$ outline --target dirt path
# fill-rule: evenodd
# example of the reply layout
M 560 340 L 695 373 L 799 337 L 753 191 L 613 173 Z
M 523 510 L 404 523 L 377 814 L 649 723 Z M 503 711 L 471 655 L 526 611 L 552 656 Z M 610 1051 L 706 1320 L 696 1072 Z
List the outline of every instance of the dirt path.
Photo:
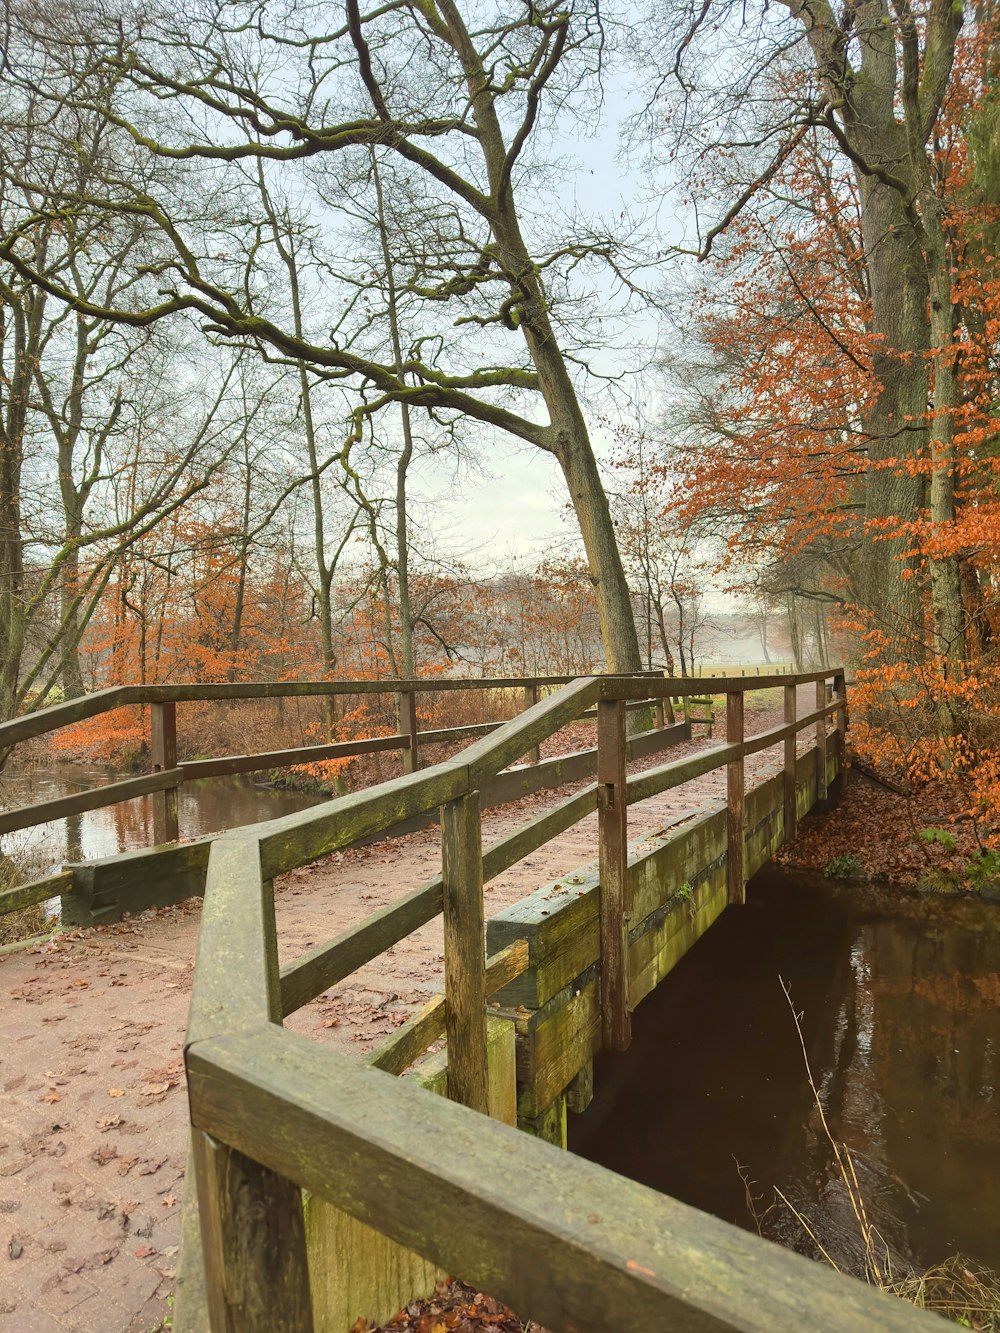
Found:
M 43 946 L 0 960 L 4 1039 L 0 1052 L 0 1328 L 15 1333 L 69 1329 L 89 1333 L 151 1333 L 167 1317 L 176 1265 L 186 1146 L 186 1110 L 182 1050 L 201 903 L 192 900 L 179 907 L 61 937 Z M 279 945 L 284 962 L 434 876 L 440 869 L 438 831 L 430 829 L 391 842 L 336 854 L 282 877 L 276 886 Z M 440 921 L 436 920 L 292 1017 L 289 1026 L 343 1050 L 365 1052 L 443 985 Z M 596 818 L 591 817 L 486 886 L 487 916 L 596 857 Z M 724 794 L 725 772 L 716 772 L 630 810 L 630 838 L 652 833 L 672 819 Z M 544 793 L 483 815 L 484 844 L 512 830 L 566 794 Z M 774 749 L 747 760 L 748 775 L 781 762 Z M 747 733 L 777 724 L 777 713 L 748 714 Z M 694 741 L 669 752 L 673 758 L 701 747 Z M 639 767 L 665 761 L 662 753 Z

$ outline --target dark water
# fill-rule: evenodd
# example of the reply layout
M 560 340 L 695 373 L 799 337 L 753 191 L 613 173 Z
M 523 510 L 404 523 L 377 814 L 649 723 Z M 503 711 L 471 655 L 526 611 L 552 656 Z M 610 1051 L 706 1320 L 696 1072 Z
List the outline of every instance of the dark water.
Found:
M 66 862 L 94 859 L 154 844 L 153 797 L 146 796 L 0 837 L 0 850 L 11 856 L 26 878 L 32 878 Z M 190 838 L 291 813 L 317 803 L 317 796 L 254 785 L 251 774 L 198 780 L 183 784 L 178 793 L 180 836 Z M 38 802 L 65 796 L 129 776 L 98 766 L 66 763 L 30 772 L 30 784 L 19 784 L 16 803 Z
M 816 1085 L 833 1135 L 851 1149 L 866 1207 L 899 1268 L 929 1266 L 958 1251 L 1000 1269 L 1000 906 L 973 902 L 882 897 L 768 871 L 752 882 L 745 909 L 730 908 L 634 1016 L 634 1042 L 627 1054 L 599 1059 L 595 1072 L 596 1099 L 584 1117 L 570 1117 L 570 1149 L 737 1225 L 754 1228 L 739 1163 L 763 1212 L 779 1188 L 810 1223 L 818 1239 L 839 1263 L 856 1271 L 862 1266 L 858 1228 L 806 1079 L 799 1039 L 778 977 L 785 979 L 796 1005 Z M 762 1234 L 811 1254 L 816 1248 L 783 1205 L 763 1217 Z

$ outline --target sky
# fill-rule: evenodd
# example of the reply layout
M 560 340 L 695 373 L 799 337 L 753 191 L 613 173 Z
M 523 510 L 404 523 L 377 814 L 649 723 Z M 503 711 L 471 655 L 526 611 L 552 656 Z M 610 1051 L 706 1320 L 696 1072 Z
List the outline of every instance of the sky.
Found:
M 533 562 L 555 554 L 575 539 L 572 516 L 567 514 L 568 495 L 556 461 L 521 442 L 490 439 L 488 479 L 473 477 L 456 487 L 453 466 L 447 461 L 423 460 L 413 489 L 436 514 L 450 546 L 477 552 L 476 564 L 505 563 L 510 555 Z M 606 79 L 604 112 L 597 128 L 558 139 L 553 148 L 562 159 L 577 162 L 577 170 L 567 177 L 567 212 L 593 213 L 595 202 L 603 216 L 613 220 L 624 211 L 655 212 L 657 226 L 665 240 L 679 240 L 677 220 L 669 214 L 669 200 L 651 201 L 649 168 L 643 163 L 625 161 L 620 151 L 623 124 L 638 108 L 641 100 L 622 77 Z M 638 359 L 653 357 L 660 329 L 657 313 L 644 310 L 630 322 L 629 335 L 643 350 Z M 611 433 L 591 415 L 591 441 L 603 468 L 606 487 L 614 483 L 607 464 L 611 454 Z M 611 347 L 602 358 L 601 369 L 630 379 L 636 365 L 636 349 L 623 354 Z

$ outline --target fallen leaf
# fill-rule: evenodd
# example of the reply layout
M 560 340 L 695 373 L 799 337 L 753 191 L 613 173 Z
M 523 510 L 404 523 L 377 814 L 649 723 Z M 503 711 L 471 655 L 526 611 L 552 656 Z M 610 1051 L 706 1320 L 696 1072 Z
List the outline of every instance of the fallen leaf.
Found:
M 162 1203 L 164 1207 L 171 1207 L 175 1205 L 177 1201 L 177 1199 L 175 1195 L 169 1193 L 163 1197 Z
M 125 1089 L 113 1088 L 108 1088 L 108 1095 L 114 1098 L 119 1098 L 125 1095 Z
M 62 1100 L 62 1095 L 54 1090 L 50 1090 L 49 1092 L 41 1096 L 39 1100 L 52 1104 Z
M 145 1245 L 141 1245 L 135 1249 L 134 1254 L 135 1257 L 140 1259 L 150 1257 L 156 1253 L 155 1247 Z

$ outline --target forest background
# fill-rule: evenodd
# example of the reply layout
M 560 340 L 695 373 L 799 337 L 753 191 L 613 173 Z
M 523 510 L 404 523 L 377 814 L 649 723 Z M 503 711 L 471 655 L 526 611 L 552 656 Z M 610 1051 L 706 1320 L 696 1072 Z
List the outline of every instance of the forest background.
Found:
M 642 11 L 615 5 L 397 0 L 375 6 L 197 0 L 167 9 L 103 0 L 77 5 L 7 3 L 0 107 L 0 718 L 111 683 L 258 679 L 691 669 L 705 621 L 724 595 L 747 609 L 763 645 L 800 666 L 849 659 L 858 752 L 909 781 L 947 780 L 989 840 L 1000 791 L 997 655 L 997 382 L 1000 216 L 1000 86 L 994 5 L 902 0 L 657 3 Z M 443 490 L 471 494 L 515 468 L 566 510 L 540 551 L 488 565 L 476 540 L 450 530 Z M 76 752 L 113 759 L 141 753 L 148 719 L 125 713 L 68 738 Z M 619 179 L 586 168 L 587 145 L 621 136 Z M 318 724 L 340 738 L 372 726 L 355 712 Z

